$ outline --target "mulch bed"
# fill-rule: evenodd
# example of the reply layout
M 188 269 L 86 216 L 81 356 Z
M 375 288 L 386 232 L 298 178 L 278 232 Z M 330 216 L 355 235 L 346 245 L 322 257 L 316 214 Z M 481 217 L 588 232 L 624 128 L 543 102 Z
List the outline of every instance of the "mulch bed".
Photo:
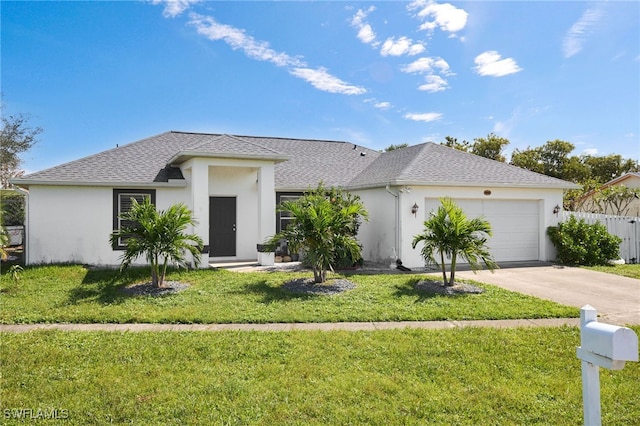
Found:
M 485 291 L 481 288 L 469 284 L 461 283 L 456 283 L 452 286 L 443 286 L 442 281 L 424 280 L 417 283 L 414 288 L 417 290 L 432 294 L 447 295 L 472 294 L 479 294 Z
M 129 296 L 159 296 L 177 293 L 184 290 L 190 286 L 187 284 L 175 281 L 165 281 L 163 287 L 156 287 L 150 282 L 134 284 L 125 287 L 119 290 Z
M 355 288 L 355 284 L 349 280 L 341 278 L 337 279 L 328 279 L 325 283 L 319 284 L 315 283 L 313 278 L 299 278 L 288 281 L 283 284 L 283 288 L 288 291 L 294 293 L 321 295 L 332 295 L 341 293 Z

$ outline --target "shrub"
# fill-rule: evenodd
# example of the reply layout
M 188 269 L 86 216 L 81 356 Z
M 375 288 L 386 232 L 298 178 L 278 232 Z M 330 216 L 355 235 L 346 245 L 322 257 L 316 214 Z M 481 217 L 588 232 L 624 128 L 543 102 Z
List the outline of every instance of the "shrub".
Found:
M 557 250 L 557 261 L 564 264 L 589 266 L 606 264 L 611 260 L 618 259 L 621 239 L 614 235 L 609 234 L 605 226 L 598 222 L 594 224 L 587 224 L 584 219 L 577 220 L 573 215 L 566 221 L 547 229 L 547 233 Z

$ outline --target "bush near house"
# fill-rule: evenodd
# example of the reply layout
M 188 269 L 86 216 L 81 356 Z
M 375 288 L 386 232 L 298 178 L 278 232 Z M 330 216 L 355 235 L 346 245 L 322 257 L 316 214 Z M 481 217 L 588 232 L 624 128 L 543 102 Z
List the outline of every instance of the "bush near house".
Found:
M 287 212 L 291 215 L 292 223 L 286 228 L 268 239 L 265 244 L 270 247 L 275 248 L 281 240 L 285 240 L 291 252 L 304 252 L 304 263 L 313 269 L 314 283 L 325 283 L 327 271 L 337 267 L 350 266 L 361 262 L 361 247 L 356 238 L 359 227 L 362 220 L 368 220 L 368 214 L 360 198 L 338 188 L 332 187 L 326 190 L 321 182 L 316 189 L 308 191 L 305 195 L 294 201 L 285 201 L 278 206 L 278 211 Z
M 577 220 L 573 215 L 565 222 L 561 222 L 556 226 L 547 228 L 547 233 L 557 250 L 557 261 L 564 264 L 591 266 L 608 264 L 608 262 L 619 258 L 619 254 L 621 239 L 614 235 L 609 234 L 605 226 L 598 222 L 594 224 L 587 224 L 584 219 Z

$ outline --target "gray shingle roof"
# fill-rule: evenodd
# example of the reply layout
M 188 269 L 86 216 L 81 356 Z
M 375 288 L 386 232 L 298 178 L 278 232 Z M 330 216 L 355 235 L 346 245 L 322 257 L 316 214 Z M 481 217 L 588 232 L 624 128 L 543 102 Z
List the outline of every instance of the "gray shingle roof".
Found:
M 352 187 L 363 187 L 402 184 L 484 185 L 545 187 L 566 188 L 573 188 L 577 186 L 568 182 L 499 162 L 450 148 L 442 145 L 430 142 L 384 153 L 369 167 L 348 184 Z
M 359 187 L 383 186 L 389 184 L 486 184 L 570 188 L 573 184 L 432 143 L 423 144 L 383 153 L 346 142 L 179 132 L 172 131 L 151 137 L 16 179 L 15 183 L 25 185 L 36 183 L 55 183 L 107 185 L 111 184 L 152 185 L 172 179 L 184 179 L 177 165 L 189 158 L 197 156 L 255 158 L 267 158 L 275 161 L 275 189 L 297 191 L 314 187 L 322 180 L 326 186 Z

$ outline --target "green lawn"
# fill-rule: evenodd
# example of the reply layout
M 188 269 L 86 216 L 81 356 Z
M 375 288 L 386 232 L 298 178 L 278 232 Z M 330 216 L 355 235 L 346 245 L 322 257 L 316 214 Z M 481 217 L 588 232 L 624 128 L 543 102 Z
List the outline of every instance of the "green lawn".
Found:
M 627 264 L 623 265 L 598 266 L 590 267 L 585 267 L 588 269 L 613 274 L 624 276 L 626 277 L 640 279 L 640 264 Z
M 180 333 L 36 332 L 2 335 L 0 408 L 4 416 L 3 424 L 26 424 L 13 416 L 55 412 L 64 418 L 59 424 L 145 424 L 340 425 L 344 424 L 433 425 L 582 425 L 581 365 L 574 352 L 579 343 L 578 328 L 553 328 L 503 329 L 470 328 L 447 330 L 394 330 L 367 332 L 192 332 Z M 621 371 L 600 370 L 603 425 L 633 425 L 640 419 L 640 363 L 630 363 Z
M 114 270 L 91 270 L 78 265 L 25 268 L 20 280 L 15 283 L 5 272 L 2 277 L 0 323 L 15 323 L 65 322 L 74 323 L 237 323 L 314 322 L 499 319 L 570 317 L 579 317 L 579 309 L 486 285 L 479 285 L 487 291 L 480 295 L 434 296 L 415 290 L 413 285 L 426 276 L 397 274 L 379 275 L 348 275 L 349 279 L 356 284 L 356 288 L 338 295 L 328 296 L 293 294 L 281 288 L 284 282 L 295 277 L 310 277 L 312 272 L 302 273 L 243 273 L 215 270 L 172 272 L 167 279 L 189 283 L 191 287 L 178 294 L 156 297 L 124 295 L 119 289 L 128 284 L 148 281 L 148 269 L 132 269 L 123 277 Z

